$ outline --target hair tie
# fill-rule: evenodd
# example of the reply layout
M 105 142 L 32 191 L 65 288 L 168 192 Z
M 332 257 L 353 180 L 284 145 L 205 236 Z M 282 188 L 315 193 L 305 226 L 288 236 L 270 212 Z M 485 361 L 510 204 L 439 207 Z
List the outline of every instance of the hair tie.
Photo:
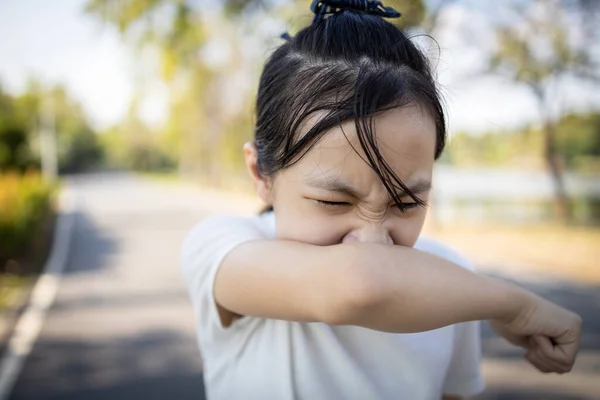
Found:
M 324 19 L 326 15 L 335 14 L 344 10 L 357 11 L 386 18 L 398 18 L 402 14 L 391 7 L 385 7 L 381 1 L 367 0 L 313 0 L 311 6 L 311 10 L 315 15 L 313 22 L 313 24 Z
M 289 42 L 290 41 L 293 39 L 288 32 L 284 32 L 284 33 L 280 35 L 280 38 L 284 40 Z

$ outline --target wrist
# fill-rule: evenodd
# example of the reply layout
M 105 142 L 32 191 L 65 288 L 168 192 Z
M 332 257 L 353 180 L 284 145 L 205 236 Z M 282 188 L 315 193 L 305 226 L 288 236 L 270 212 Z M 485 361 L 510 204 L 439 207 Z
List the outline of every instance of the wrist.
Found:
M 508 283 L 497 278 L 488 277 L 492 287 L 492 291 L 497 298 L 497 306 L 493 311 L 491 318 L 505 324 L 513 322 L 516 318 L 522 314 L 524 309 L 531 303 L 531 297 L 529 293 L 523 289 L 515 285 Z

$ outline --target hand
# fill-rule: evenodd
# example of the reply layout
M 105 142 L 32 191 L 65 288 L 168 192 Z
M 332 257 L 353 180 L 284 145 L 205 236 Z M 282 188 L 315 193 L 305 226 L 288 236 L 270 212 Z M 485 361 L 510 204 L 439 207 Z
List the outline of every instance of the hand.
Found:
M 571 371 L 579 348 L 582 320 L 580 316 L 538 296 L 528 293 L 524 297 L 524 305 L 519 311 L 517 316 L 507 321 L 497 320 L 490 320 L 493 329 L 512 344 L 528 349 L 525 358 L 541 372 L 548 373 L 555 372 L 561 374 Z

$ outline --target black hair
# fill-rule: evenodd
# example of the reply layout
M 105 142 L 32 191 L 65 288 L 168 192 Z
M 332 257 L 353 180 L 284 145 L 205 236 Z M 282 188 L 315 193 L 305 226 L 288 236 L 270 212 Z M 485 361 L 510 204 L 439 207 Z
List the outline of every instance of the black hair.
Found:
M 405 185 L 393 171 L 380 152 L 373 129 L 373 116 L 380 112 L 409 105 L 416 105 L 433 118 L 436 128 L 435 160 L 441 155 L 446 141 L 445 117 L 438 90 L 426 57 L 402 30 L 378 16 L 346 9 L 314 22 L 276 49 L 267 62 L 261 75 L 256 106 L 257 120 L 255 130 L 255 141 L 258 153 L 258 170 L 263 177 L 271 177 L 278 171 L 294 164 L 331 128 L 354 118 L 358 138 L 367 161 L 401 211 L 406 209 L 397 193 L 401 190 L 419 204 L 424 205 Z M 322 112 L 321 116 L 307 132 L 301 135 L 300 128 L 315 112 Z

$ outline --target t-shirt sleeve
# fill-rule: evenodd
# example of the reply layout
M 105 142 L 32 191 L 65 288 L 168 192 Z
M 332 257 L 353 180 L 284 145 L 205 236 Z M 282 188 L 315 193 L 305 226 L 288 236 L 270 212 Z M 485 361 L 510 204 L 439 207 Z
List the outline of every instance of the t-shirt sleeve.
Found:
M 444 383 L 443 392 L 446 395 L 452 395 L 462 397 L 469 397 L 474 396 L 482 392 L 485 388 L 485 382 L 482 375 L 481 368 L 482 351 L 481 348 L 481 321 L 468 321 L 470 322 L 461 323 L 454 325 L 455 331 L 454 345 L 451 360 Z M 454 254 L 452 258 L 454 262 L 471 271 L 476 271 L 471 262 L 458 254 Z
M 207 218 L 194 227 L 184 240 L 181 249 L 181 272 L 187 285 L 192 304 L 196 315 L 198 334 L 208 335 L 221 333 L 236 326 L 239 322 L 233 323 L 230 328 L 223 327 L 220 320 L 216 303 L 213 292 L 214 281 L 219 267 L 226 255 L 236 247 L 249 241 L 263 239 L 267 237 L 258 224 L 258 217 L 228 216 L 217 216 Z

